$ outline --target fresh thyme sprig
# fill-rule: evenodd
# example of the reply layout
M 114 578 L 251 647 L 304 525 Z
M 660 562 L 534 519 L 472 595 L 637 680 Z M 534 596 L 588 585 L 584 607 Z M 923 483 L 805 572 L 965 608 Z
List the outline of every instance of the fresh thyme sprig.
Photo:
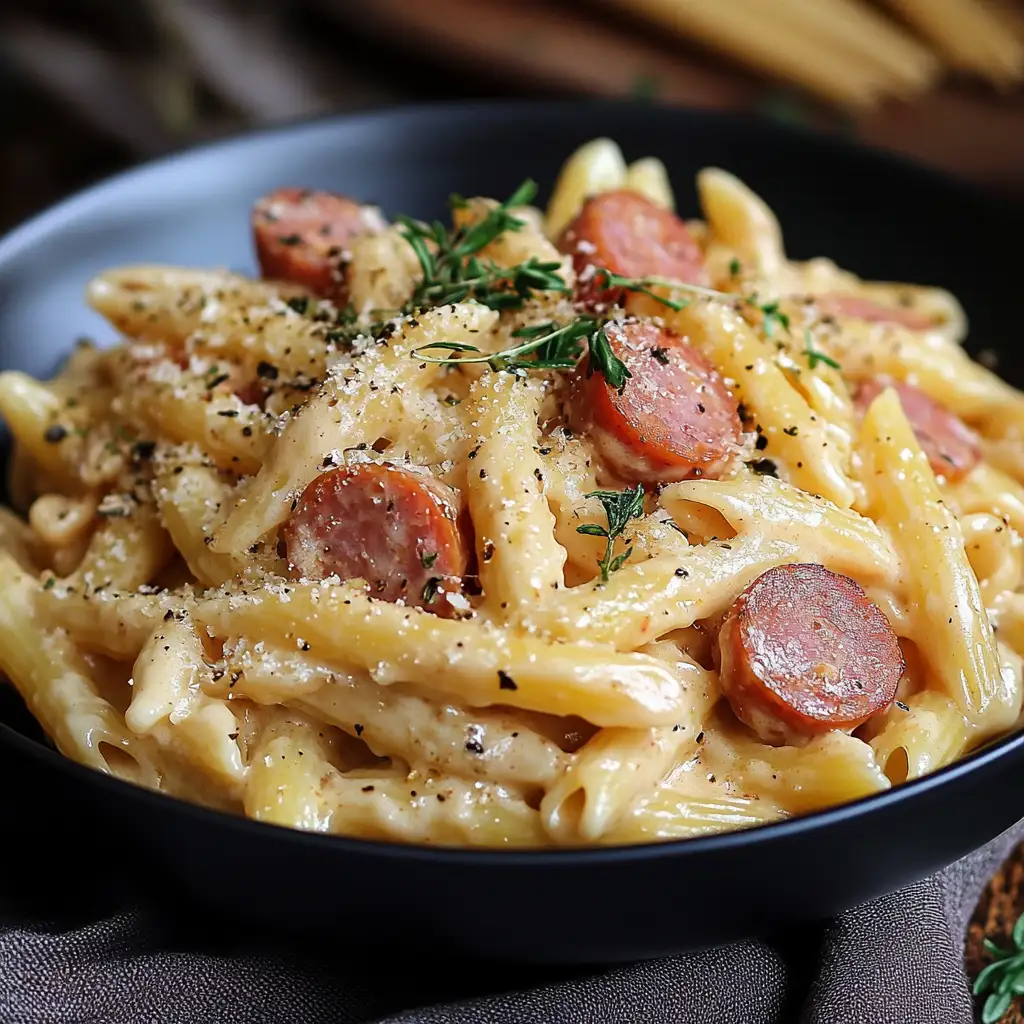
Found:
M 674 300 L 653 291 L 652 287 L 664 287 L 679 291 L 692 291 L 698 294 L 715 295 L 725 294 L 671 279 L 648 276 L 637 278 L 620 275 L 605 268 L 596 268 L 594 275 L 602 289 L 623 289 L 627 291 L 644 294 L 675 311 L 681 311 L 689 305 L 691 300 Z
M 1016 920 L 1011 937 L 1014 948 L 1008 949 L 1001 948 L 987 938 L 983 940 L 984 949 L 997 958 L 979 973 L 973 987 L 974 994 L 978 996 L 988 993 L 981 1014 L 982 1024 L 995 1024 L 1005 1013 L 1015 996 L 1024 995 L 1024 913 Z
M 567 293 L 571 290 L 559 273 L 561 263 L 531 257 L 524 262 L 507 268 L 479 258 L 479 252 L 504 232 L 520 230 L 526 223 L 510 211 L 529 202 L 536 194 L 536 184 L 528 178 L 507 200 L 491 210 L 475 224 L 459 228 L 451 233 L 437 220 L 428 226 L 403 215 L 396 218 L 403 227 L 402 235 L 411 246 L 421 266 L 423 276 L 408 304 L 409 310 L 472 300 L 497 310 L 520 308 L 535 291 Z M 453 210 L 466 207 L 466 200 L 454 194 L 449 201 Z
M 605 537 L 607 542 L 604 557 L 598 561 L 602 582 L 608 582 L 611 574 L 621 568 L 631 555 L 634 548 L 630 545 L 623 553 L 613 557 L 615 540 L 622 535 L 626 527 L 631 520 L 643 515 L 643 500 L 644 494 L 642 485 L 638 484 L 633 488 L 629 488 L 623 491 L 608 491 L 600 490 L 588 493 L 586 498 L 597 498 L 602 504 L 608 523 L 607 528 L 597 524 L 584 524 L 575 528 L 579 534 Z
M 805 328 L 804 334 L 805 344 L 804 354 L 808 361 L 809 369 L 814 370 L 820 362 L 834 369 L 840 370 L 841 366 L 837 361 L 825 354 L 815 349 L 813 337 L 809 328 Z
M 586 339 L 589 349 L 588 376 L 596 371 L 601 373 L 611 387 L 621 391 L 632 374 L 624 362 L 615 355 L 605 331 L 605 324 L 591 316 L 581 316 L 563 326 L 550 322 L 518 329 L 512 337 L 528 339 L 521 344 L 493 353 L 483 353 L 476 346 L 459 342 L 434 342 L 413 350 L 412 355 L 424 362 L 451 365 L 471 363 L 486 363 L 495 371 L 505 370 L 574 369 L 582 352 L 581 341 Z M 435 351 L 453 352 L 457 355 L 431 355 Z M 529 360 L 520 358 L 534 353 L 535 357 Z

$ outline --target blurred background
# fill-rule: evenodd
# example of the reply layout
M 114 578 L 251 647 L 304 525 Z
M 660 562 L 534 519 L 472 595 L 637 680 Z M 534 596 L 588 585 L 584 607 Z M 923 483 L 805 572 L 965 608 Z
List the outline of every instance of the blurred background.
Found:
M 119 168 L 192 143 L 277 121 L 407 102 L 504 96 L 629 96 L 652 102 L 748 111 L 846 134 L 905 153 L 1009 196 L 1024 200 L 1024 0 L 421 0 L 5 0 L 0 15 L 0 230 L 68 192 Z

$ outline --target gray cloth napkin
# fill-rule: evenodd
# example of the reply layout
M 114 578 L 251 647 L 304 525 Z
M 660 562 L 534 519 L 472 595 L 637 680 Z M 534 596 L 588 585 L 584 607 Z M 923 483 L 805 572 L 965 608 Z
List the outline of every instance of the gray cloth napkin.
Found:
M 849 912 L 817 929 L 612 969 L 571 972 L 424 958 L 423 937 L 396 937 L 396 949 L 377 956 L 350 950 L 254 936 L 196 911 L 139 906 L 111 913 L 103 908 L 133 892 L 122 874 L 82 878 L 76 857 L 62 874 L 60 850 L 54 851 L 56 867 L 41 873 L 37 856 L 14 857 L 0 876 L 0 1022 L 7 1024 L 325 1024 L 372 1021 L 381 1024 L 795 1024 L 967 1024 L 974 1018 L 963 962 L 965 928 L 985 883 L 1024 835 L 1024 821 L 987 846 L 924 881 Z

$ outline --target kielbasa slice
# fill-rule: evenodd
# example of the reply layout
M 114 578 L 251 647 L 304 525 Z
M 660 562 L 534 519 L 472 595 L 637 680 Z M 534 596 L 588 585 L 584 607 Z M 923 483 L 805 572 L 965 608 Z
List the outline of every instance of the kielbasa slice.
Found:
M 623 480 L 633 482 L 669 482 L 699 477 L 714 478 L 721 474 L 733 452 L 739 448 L 742 428 L 735 400 L 715 367 L 677 334 L 644 320 L 607 323 L 604 332 L 615 355 L 624 363 L 631 374 L 621 392 L 610 386 L 603 376 L 585 362 L 575 375 L 570 392 L 570 416 L 575 427 L 590 435 L 608 464 Z
M 344 262 L 352 240 L 376 226 L 368 210 L 352 199 L 328 192 L 288 187 L 279 189 L 259 199 L 253 207 L 252 224 L 256 249 L 262 276 L 271 279 L 284 280 L 305 286 L 320 296 L 339 302 L 345 302 Z
M 920 331 L 930 329 L 937 324 L 933 316 L 912 308 L 885 305 L 863 297 L 839 293 L 829 293 L 820 296 L 816 299 L 819 310 L 826 315 L 840 315 L 875 323 L 889 323 L 898 324 L 911 330 Z
M 577 218 L 564 232 L 558 244 L 560 251 L 572 255 L 577 276 L 578 299 L 589 304 L 622 303 L 623 289 L 602 289 L 603 278 L 591 268 L 603 268 L 620 275 L 637 278 L 656 276 L 702 285 L 707 283 L 702 252 L 684 222 L 673 213 L 637 193 L 623 190 L 602 193 L 587 200 Z
M 327 471 L 307 485 L 281 532 L 289 568 L 301 577 L 318 581 L 335 574 L 343 580 L 361 577 L 369 583 L 371 595 L 381 599 L 426 608 L 444 615 L 453 611 L 444 595 L 458 589 L 458 578 L 466 571 L 467 553 L 457 522 L 458 507 L 455 493 L 445 485 L 424 474 L 388 464 L 362 463 Z
M 977 436 L 957 416 L 936 402 L 920 388 L 882 376 L 861 382 L 855 395 L 855 405 L 862 414 L 875 398 L 887 387 L 892 387 L 898 394 L 905 414 L 935 474 L 952 481 L 962 478 L 980 461 L 981 456 Z
M 886 617 L 856 582 L 816 564 L 789 564 L 771 568 L 756 579 L 733 604 L 720 630 L 721 685 L 735 714 L 769 744 L 798 743 L 831 729 L 850 731 L 892 703 L 905 665 L 899 643 Z

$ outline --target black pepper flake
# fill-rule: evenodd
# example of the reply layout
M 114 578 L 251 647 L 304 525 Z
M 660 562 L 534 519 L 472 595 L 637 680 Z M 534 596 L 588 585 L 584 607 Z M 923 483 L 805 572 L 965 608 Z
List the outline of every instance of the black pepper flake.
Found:
M 696 738 L 696 743 L 699 744 L 703 743 L 705 737 L 705 733 L 702 729 L 698 734 Z
M 685 568 L 680 567 L 675 570 L 674 575 L 681 578 L 686 578 L 689 574 Z
M 46 429 L 43 436 L 45 441 L 49 443 L 58 443 L 64 439 L 68 433 L 65 427 L 59 424 L 53 424 Z
M 669 361 L 668 354 L 664 348 L 656 347 L 652 347 L 649 352 L 652 357 L 662 365 L 668 365 Z
M 372 785 L 367 785 L 362 788 L 362 792 L 366 793 L 373 792 L 375 787 Z
M 895 700 L 895 705 L 903 711 L 909 712 L 909 707 L 903 702 L 899 700 Z
M 219 410 L 217 413 L 218 416 L 229 418 L 235 418 L 239 415 L 237 410 Z
M 465 749 L 470 752 L 480 755 L 484 754 L 484 748 L 479 738 L 474 736 L 467 740 L 465 744 Z
M 252 427 L 248 425 L 242 427 L 241 433 L 246 437 L 251 437 L 253 433 Z
M 485 541 L 483 548 L 482 557 L 484 562 L 489 562 L 493 557 L 495 553 L 495 547 L 492 541 Z
M 477 455 L 479 450 L 479 446 L 468 453 L 468 459 L 475 459 Z
M 230 375 L 227 373 L 222 373 L 215 376 L 208 381 L 206 385 L 206 390 L 211 390 L 221 384 L 228 380 Z
M 302 240 L 301 236 L 297 234 L 292 234 L 284 236 L 278 236 L 277 240 L 280 244 L 288 246 L 294 246 L 300 244 Z
M 133 458 L 139 461 L 145 461 L 151 459 L 155 451 L 156 445 L 156 441 L 140 441 L 133 444 L 132 453 Z
M 266 361 L 260 361 L 257 366 L 256 371 L 258 376 L 265 379 L 274 380 L 278 378 L 279 372 L 277 367 Z
M 168 609 L 163 617 L 163 621 L 169 621 L 173 619 L 174 615 L 172 610 Z
M 311 645 L 307 641 L 303 641 L 299 648 L 304 652 L 308 652 L 311 649 Z
M 755 443 L 755 447 L 758 451 L 762 451 L 768 447 L 768 438 L 763 434 L 759 434 Z
M 354 730 L 357 736 L 361 736 L 364 731 L 364 726 L 358 723 L 354 723 Z
M 547 447 L 538 447 L 538 453 L 543 456 L 550 454 L 553 448 Z
M 446 798 L 444 794 L 439 794 L 436 795 L 436 797 L 437 801 L 441 803 L 445 802 Z
M 233 741 L 238 739 L 240 734 L 237 730 L 236 732 L 229 733 L 228 736 L 229 740 L 233 740 Z
M 487 474 L 485 469 L 481 469 L 479 472 L 479 478 L 482 480 L 487 478 Z
M 502 670 L 498 670 L 499 686 L 500 689 L 505 690 L 515 691 L 519 688 L 512 677 Z
M 777 467 L 774 461 L 767 459 L 759 459 L 749 464 L 751 469 L 755 472 L 761 475 L 776 477 L 778 476 Z
M 792 437 L 796 437 L 798 433 L 798 427 L 794 425 L 783 429 L 783 433 L 787 435 Z

